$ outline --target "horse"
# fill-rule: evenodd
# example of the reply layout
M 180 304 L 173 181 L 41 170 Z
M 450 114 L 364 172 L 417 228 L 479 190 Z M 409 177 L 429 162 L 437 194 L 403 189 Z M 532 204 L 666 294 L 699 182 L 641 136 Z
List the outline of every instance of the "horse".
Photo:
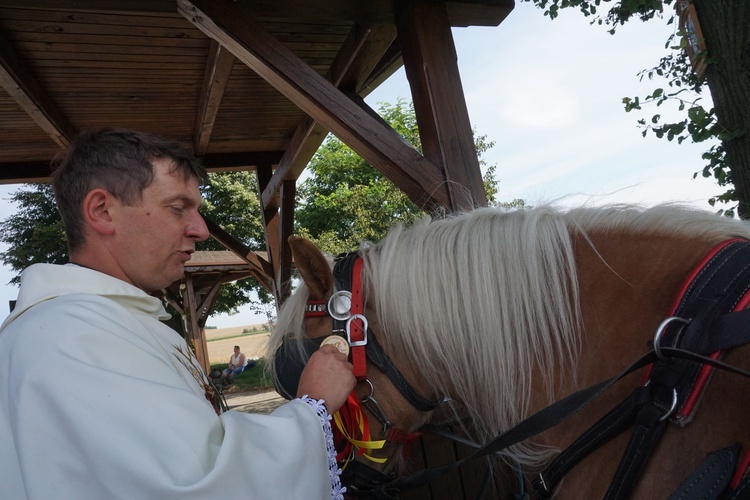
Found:
M 667 204 L 649 208 L 627 205 L 563 210 L 547 205 L 516 210 L 485 208 L 423 219 L 410 226 L 394 225 L 380 242 L 363 242 L 356 254 L 362 261 L 354 279 L 361 279 L 361 310 L 344 318 L 347 330 L 354 319 L 380 348 L 400 377 L 389 377 L 368 358 L 355 393 L 359 402 L 376 402 L 361 407 L 375 437 L 397 428 L 403 436 L 414 436 L 427 423 L 450 415 L 476 443 L 485 443 L 557 401 L 620 374 L 595 400 L 578 405 L 562 422 L 541 428 L 539 433 L 496 453 L 502 455 L 498 476 L 508 479 L 522 473 L 521 488 L 527 487 L 556 457 L 635 390 L 649 390 L 646 374 L 673 344 L 658 345 L 656 337 L 666 328 L 675 339 L 684 326 L 670 319 L 689 278 L 714 250 L 728 241 L 739 244 L 750 238 L 750 224 L 679 205 Z M 714 370 L 692 414 L 677 425 L 667 422 L 637 480 L 628 475 L 629 498 L 669 498 L 695 472 L 710 453 L 737 443 L 744 451 L 741 467 L 734 463 L 734 488 L 748 467 L 750 379 L 725 370 Z M 338 316 L 332 310 L 351 308 L 352 295 L 341 298 L 332 260 L 308 240 L 293 235 L 288 239 L 301 283 L 282 306 L 268 347 L 278 388 L 285 369 L 277 354 L 293 350 L 303 363 L 311 339 L 330 337 Z M 555 498 L 604 498 L 620 468 L 621 456 L 634 447 L 624 431 L 594 449 L 553 486 Z M 387 461 L 368 465 L 386 477 L 397 477 L 403 470 L 404 440 L 396 440 L 366 454 Z M 750 344 L 726 349 L 720 362 L 746 374 L 750 368 Z M 676 389 L 667 388 L 667 404 L 656 409 L 658 421 L 676 421 Z M 519 491 L 516 482 L 498 480 L 501 499 Z M 417 408 L 397 385 L 406 385 L 418 400 L 434 402 L 433 406 Z M 627 368 L 646 352 L 651 358 L 627 372 Z M 746 262 L 731 276 L 747 274 Z M 353 461 L 365 461 L 359 452 Z

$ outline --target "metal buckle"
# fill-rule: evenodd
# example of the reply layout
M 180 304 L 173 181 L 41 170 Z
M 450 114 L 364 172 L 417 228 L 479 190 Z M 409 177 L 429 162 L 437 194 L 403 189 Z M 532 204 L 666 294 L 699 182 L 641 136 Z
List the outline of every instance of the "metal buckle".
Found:
M 368 322 L 364 315 L 358 314 L 354 314 L 349 317 L 346 322 L 346 337 L 348 342 L 351 347 L 362 346 L 366 345 L 368 340 L 367 337 L 368 326 Z M 361 319 L 363 324 L 362 327 L 364 335 L 362 340 L 353 342 L 351 338 L 351 330 L 350 328 L 351 322 L 356 319 Z

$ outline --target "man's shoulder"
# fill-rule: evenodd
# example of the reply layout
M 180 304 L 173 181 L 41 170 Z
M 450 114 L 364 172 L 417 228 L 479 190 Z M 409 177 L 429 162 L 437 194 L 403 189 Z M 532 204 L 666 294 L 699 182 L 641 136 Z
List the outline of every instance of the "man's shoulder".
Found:
M 125 308 L 106 297 L 88 293 L 70 293 L 51 298 L 40 302 L 30 307 L 17 317 L 7 328 L 15 328 L 19 327 L 28 328 L 33 325 L 41 328 L 45 326 L 56 327 L 65 327 L 69 325 L 109 325 L 117 323 L 116 319 L 122 317 L 126 312 Z

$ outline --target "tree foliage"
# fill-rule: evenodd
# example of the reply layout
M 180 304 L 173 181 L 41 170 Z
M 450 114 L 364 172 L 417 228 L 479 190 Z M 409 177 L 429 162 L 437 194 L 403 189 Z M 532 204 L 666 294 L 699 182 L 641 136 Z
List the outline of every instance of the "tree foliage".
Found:
M 411 202 L 405 194 L 373 167 L 337 138 L 330 135 L 312 159 L 308 167 L 311 176 L 303 182 L 298 190 L 298 208 L 296 212 L 296 231 L 314 241 L 323 251 L 332 255 L 357 248 L 361 241 L 379 241 L 391 226 L 398 223 L 409 224 L 425 215 L 424 211 Z M 421 150 L 421 144 L 413 105 L 400 98 L 395 104 L 380 103 L 378 113 L 390 126 L 416 148 Z M 475 145 L 481 166 L 486 168 L 484 182 L 488 200 L 494 205 L 498 189 L 495 177 L 495 165 L 487 166 L 481 155 L 495 145 L 484 136 L 475 136 Z M 522 206 L 522 202 L 517 200 L 509 205 Z
M 67 246 L 62 221 L 57 210 L 51 186 L 47 184 L 27 185 L 11 194 L 10 201 L 18 206 L 18 212 L 0 223 L 0 241 L 8 245 L 8 249 L 0 254 L 3 263 L 19 273 L 11 279 L 10 284 L 18 284 L 20 280 L 20 271 L 33 264 L 43 262 L 61 264 L 68 262 Z
M 253 172 L 213 173 L 209 175 L 209 181 L 203 188 L 204 205 L 201 211 L 205 217 L 210 219 L 252 250 L 265 252 L 265 239 L 261 216 L 257 180 L 254 173 Z M 234 314 L 240 306 L 251 304 L 252 309 L 261 313 L 265 311 L 262 304 L 269 302 L 271 298 L 264 288 L 252 277 L 223 285 L 212 312 Z M 196 246 L 200 250 L 225 250 L 216 240 L 210 239 Z M 255 293 L 260 298 L 261 304 L 254 302 Z
M 665 47 L 672 50 L 653 67 L 640 72 L 640 77 L 665 81 L 666 85 L 657 87 L 645 97 L 624 97 L 623 101 L 626 111 L 642 110 L 645 105 L 659 108 L 667 103 L 674 103 L 682 118 L 675 121 L 666 121 L 661 112 L 637 121 L 645 137 L 649 132 L 660 138 L 681 143 L 686 140 L 709 144 L 703 156 L 706 163 L 702 171 L 693 174 L 714 178 L 719 185 L 726 188 L 725 192 L 708 200 L 712 206 L 718 203 L 736 203 L 721 212 L 732 215 L 737 211 L 742 218 L 750 217 L 750 56 L 750 7 L 747 2 L 732 0 L 524 0 L 544 9 L 546 15 L 554 19 L 564 7 L 577 9 L 585 16 L 593 16 L 592 24 L 606 25 L 613 35 L 618 27 L 634 19 L 648 21 L 658 17 L 675 26 L 675 32 L 666 40 Z M 686 8 L 689 4 L 693 4 L 707 49 L 693 55 L 705 63 L 705 72 L 698 78 L 686 50 L 691 33 L 687 33 L 678 26 L 681 9 Z M 713 99 L 704 99 L 707 88 Z M 599 11 L 605 4 L 609 8 L 604 14 Z

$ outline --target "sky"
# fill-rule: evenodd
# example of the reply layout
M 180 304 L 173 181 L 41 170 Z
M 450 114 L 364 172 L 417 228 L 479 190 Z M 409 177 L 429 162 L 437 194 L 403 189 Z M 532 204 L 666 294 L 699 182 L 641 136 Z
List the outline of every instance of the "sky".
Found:
M 575 11 L 564 11 L 552 22 L 540 9 L 517 0 L 515 8 L 499 27 L 454 28 L 453 34 L 469 117 L 476 132 L 496 144 L 483 157 L 488 165 L 496 165 L 500 201 L 523 199 L 530 205 L 553 203 L 565 207 L 626 202 L 650 206 L 664 202 L 680 202 L 713 211 L 706 199 L 723 191 L 710 179 L 692 177 L 705 166 L 701 155 L 708 145 L 670 142 L 648 134 L 644 139 L 636 121 L 659 112 L 665 117 L 676 116 L 675 107 L 647 108 L 642 113 L 624 113 L 622 97 L 644 97 L 664 83 L 640 79 L 637 72 L 655 66 L 668 51 L 663 46 L 676 27 L 667 24 L 668 16 L 645 23 L 632 20 L 612 35 Z M 395 104 L 399 97 L 411 101 L 409 86 L 403 70 L 399 70 L 364 100 L 376 110 L 379 103 Z M 213 315 L 206 325 L 223 328 L 261 323 L 267 320 L 245 308 L 235 315 Z M 16 298 L 18 288 L 7 284 L 14 273 L 0 266 L 0 305 Z M 0 219 L 7 219 L 17 209 L 6 200 L 20 185 L 0 186 Z

